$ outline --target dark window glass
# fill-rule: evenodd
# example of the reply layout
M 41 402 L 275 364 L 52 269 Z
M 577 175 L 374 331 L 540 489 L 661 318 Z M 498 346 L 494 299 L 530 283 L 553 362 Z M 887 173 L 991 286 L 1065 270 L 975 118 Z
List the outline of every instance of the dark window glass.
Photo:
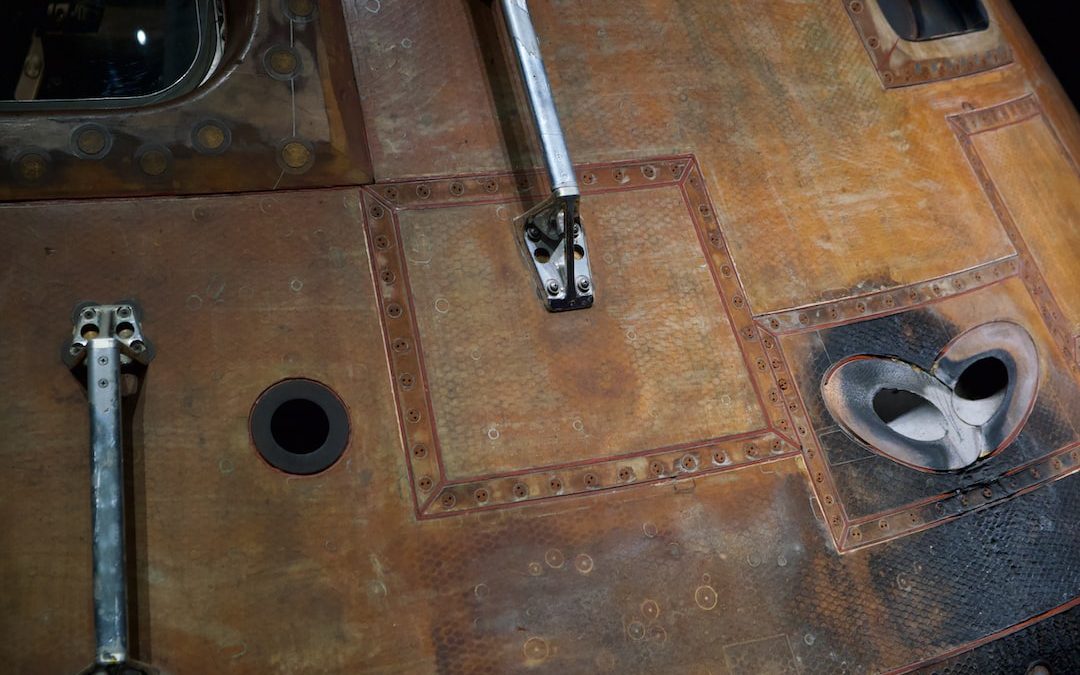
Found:
M 901 38 L 911 41 L 928 40 L 960 34 L 985 30 L 989 24 L 988 17 L 980 0 L 877 0 L 884 15 L 893 29 Z
M 154 97 L 182 82 L 191 81 L 189 89 L 197 85 L 209 70 L 216 48 L 217 24 L 208 0 L 71 0 L 67 2 L 44 2 L 40 0 L 5 0 L 5 20 L 0 26 L 0 101 L 35 101 L 82 100 Z

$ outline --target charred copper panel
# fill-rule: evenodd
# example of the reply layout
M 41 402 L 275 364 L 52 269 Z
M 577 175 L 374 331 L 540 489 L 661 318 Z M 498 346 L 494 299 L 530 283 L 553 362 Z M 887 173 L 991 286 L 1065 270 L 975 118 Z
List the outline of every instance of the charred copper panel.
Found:
M 268 0 L 239 0 L 225 3 L 227 34 L 221 64 L 210 78 L 189 94 L 160 104 L 131 109 L 0 111 L 0 200 L 152 194 L 190 194 L 366 183 L 373 178 L 347 37 L 343 31 L 341 4 L 331 2 Z
M 492 197 L 525 179 L 525 202 L 544 196 L 536 177 L 478 176 L 380 187 L 366 194 L 367 232 L 356 190 L 3 206 L 3 315 L 10 318 L 0 365 L 21 394 L 0 406 L 3 427 L 0 573 L 10 582 L 0 607 L 13 621 L 0 639 L 5 665 L 13 672 L 79 672 L 92 648 L 85 395 L 59 358 L 58 346 L 70 328 L 69 308 L 79 299 L 136 296 L 159 351 L 133 411 L 130 463 L 133 654 L 169 673 L 538 672 L 783 672 L 824 673 L 905 670 L 1067 605 L 1080 591 L 1077 477 L 1071 476 L 912 536 L 839 555 L 827 536 L 802 457 L 744 445 L 732 451 L 737 470 L 681 471 L 630 489 L 599 489 L 585 498 L 530 500 L 520 506 L 447 518 L 417 518 L 388 372 L 384 333 L 401 336 L 387 312 L 398 291 L 371 209 L 378 204 L 386 220 L 411 218 L 426 194 L 445 213 L 514 204 L 520 197 Z M 729 310 L 755 382 L 776 384 L 763 395 L 773 429 L 808 433 L 777 340 L 754 328 L 691 158 L 597 166 L 590 199 L 600 204 L 630 196 L 663 199 L 679 184 L 691 209 L 671 221 L 702 235 L 690 267 L 707 266 L 721 290 L 704 289 Z M 249 409 L 268 383 L 306 376 L 330 385 L 348 407 L 352 432 L 344 457 L 329 470 L 310 477 L 285 476 L 260 460 L 248 434 Z M 939 303 L 952 323 L 962 322 L 967 296 Z M 1014 301 L 1007 292 L 1000 304 L 975 302 L 1005 314 Z M 154 224 L 137 230 L 128 226 L 149 213 Z M 393 373 L 406 358 L 390 351 Z M 460 191 L 460 208 L 445 206 Z
M 76 302 L 134 297 L 143 309 L 143 325 L 158 351 L 137 401 L 124 400 L 130 432 L 126 453 L 132 653 L 169 673 L 222 672 L 236 653 L 267 654 L 261 640 L 304 639 L 304 634 L 262 619 L 280 613 L 283 601 L 316 625 L 329 621 L 330 604 L 307 605 L 304 597 L 319 597 L 330 577 L 313 580 L 311 542 L 299 557 L 301 532 L 319 531 L 315 550 L 332 555 L 323 547 L 371 495 L 394 485 L 398 452 L 387 452 L 377 478 L 372 478 L 380 447 L 396 449 L 396 432 L 356 190 L 335 190 L 213 197 L 8 204 L 0 207 L 0 268 L 4 269 L 0 314 L 13 318 L 0 357 L 10 394 L 0 402 L 0 454 L 5 496 L 0 501 L 0 576 L 20 580 L 20 591 L 0 594 L 3 611 L 20 618 L 21 628 L 0 639 L 8 672 L 77 673 L 87 666 L 93 653 L 89 447 L 85 390 L 60 361 L 60 337 Z M 249 436 L 248 416 L 262 390 L 281 379 L 315 378 L 335 390 L 349 410 L 351 431 L 342 460 L 317 477 L 287 476 L 264 463 Z M 319 491 L 335 496 L 315 509 Z M 305 592 L 287 588 L 303 577 Z
M 889 23 L 876 0 L 840 0 L 846 7 L 870 58 L 877 70 L 883 85 L 887 88 L 908 86 L 969 75 L 1009 64 L 1013 61 L 1013 51 L 1004 38 L 992 5 L 986 7 L 990 24 L 985 30 L 924 41 L 911 41 L 901 38 Z
M 765 313 L 917 283 L 998 260 L 1016 253 L 994 216 L 942 116 L 968 102 L 1015 95 L 1026 87 L 1021 69 L 1003 68 L 956 81 L 957 89 L 913 87 L 885 92 L 842 2 L 767 3 L 690 0 L 679 4 L 593 0 L 586 3 L 536 3 L 530 7 L 541 36 L 543 54 L 568 143 L 576 162 L 589 163 L 690 151 L 697 157 L 754 312 Z M 542 165 L 501 22 L 491 3 L 457 0 L 417 13 L 406 3 L 348 3 L 348 25 L 378 179 L 508 170 Z
M 590 229 L 598 298 L 591 310 L 553 316 L 537 301 L 529 267 L 515 243 L 512 222 L 544 188 L 537 174 L 469 176 L 391 184 L 365 190 L 367 222 L 375 253 L 373 273 L 378 281 L 405 445 L 421 514 L 436 515 L 587 492 L 728 469 L 793 451 L 784 438 L 790 431 L 787 413 L 752 321 L 692 156 L 587 166 L 578 170 L 586 193 L 581 212 Z
M 804 450 L 818 500 L 829 515 L 831 528 L 841 550 L 849 550 L 924 529 L 1044 485 L 1080 469 L 1080 432 L 1074 424 L 1080 417 L 1080 391 L 1065 356 L 1042 320 L 1037 307 L 1018 276 L 1009 276 L 1003 280 L 953 297 L 929 300 L 921 306 L 868 319 L 851 319 L 820 328 L 809 327 L 782 335 L 781 344 L 791 365 L 816 438 L 808 438 Z M 824 405 L 821 392 L 824 377 L 836 365 L 859 355 L 894 357 L 928 370 L 955 338 L 970 329 L 994 321 L 1010 321 L 1024 328 L 1034 338 L 1039 360 L 1039 381 L 1035 404 L 1017 436 L 1003 450 L 958 473 L 930 474 L 905 465 L 870 450 L 843 430 Z
M 1045 115 L 1038 99 L 1030 95 L 980 110 L 972 110 L 949 118 L 959 140 L 1004 228 L 1027 263 L 1024 278 L 1055 338 L 1074 360 L 1080 358 L 1075 343 L 1080 333 L 1080 275 L 1077 266 L 1080 252 L 1080 170 Z

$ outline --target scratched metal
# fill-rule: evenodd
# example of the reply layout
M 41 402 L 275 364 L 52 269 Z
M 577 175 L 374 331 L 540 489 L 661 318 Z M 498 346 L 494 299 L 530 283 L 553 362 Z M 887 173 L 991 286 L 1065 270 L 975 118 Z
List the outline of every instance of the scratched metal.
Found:
M 569 147 L 577 163 L 689 152 L 699 157 L 756 314 L 927 280 L 1013 254 L 942 116 L 966 103 L 1001 99 L 1028 86 L 1020 69 L 1006 69 L 959 79 L 955 88 L 911 87 L 885 92 L 843 2 L 759 3 L 690 0 L 674 3 L 609 1 L 532 3 L 531 8 Z M 406 2 L 356 2 L 345 5 L 376 177 L 388 178 L 527 168 L 542 165 L 507 43 L 490 3 L 468 0 L 441 0 L 422 13 Z
M 1074 337 L 1080 334 L 1080 276 L 1075 263 L 1080 253 L 1080 242 L 1075 234 L 1080 225 L 1080 169 L 1050 122 L 1039 100 L 1029 95 L 1000 105 L 955 116 L 950 119 L 1006 231 L 1029 262 L 1025 278 L 1055 336 L 1077 360 L 1080 356 L 1075 352 Z
M 683 259 L 686 267 L 708 265 L 731 321 L 779 448 L 738 448 L 740 464 L 702 476 L 679 470 L 647 482 L 435 518 L 418 508 L 407 414 L 427 383 L 403 393 L 398 367 L 417 355 L 393 350 L 413 330 L 389 315 L 390 302 L 406 300 L 392 222 L 407 224 L 417 203 L 462 191 L 461 214 L 484 212 L 489 174 L 534 169 L 541 164 L 498 19 L 483 1 L 348 0 L 343 4 L 358 89 L 341 84 L 341 49 L 311 53 L 321 73 L 298 82 L 298 134 L 322 137 L 307 174 L 284 173 L 271 150 L 291 121 L 280 114 L 286 83 L 259 74 L 256 54 L 235 66 L 244 96 L 207 91 L 249 127 L 233 129 L 236 152 L 183 164 L 199 100 L 122 120 L 140 133 L 116 138 L 116 162 L 50 173 L 38 194 L 150 193 L 355 184 L 370 176 L 355 136 L 356 106 L 327 104 L 360 95 L 378 187 L 180 199 L 0 205 L 0 313 L 6 320 L 0 367 L 18 395 L 1 400 L 0 575 L 5 581 L 0 659 L 11 672 L 78 672 L 92 653 L 85 395 L 56 355 L 77 300 L 136 297 L 160 353 L 134 408 L 130 460 L 133 655 L 167 673 L 541 672 L 814 673 L 905 671 L 936 662 L 1038 620 L 1075 603 L 1080 591 L 1079 448 L 1038 449 L 1066 441 L 1075 400 L 1065 367 L 1043 384 L 1024 463 L 1008 476 L 869 523 L 848 523 L 810 420 L 820 409 L 796 394 L 814 358 L 788 345 L 813 331 L 774 335 L 752 317 L 855 297 L 957 276 L 1024 252 L 968 149 L 974 142 L 951 124 L 1010 117 L 1006 103 L 1031 93 L 1068 154 L 1080 152 L 1080 122 L 1005 0 L 987 0 L 1015 57 L 1011 66 L 935 84 L 885 91 L 843 3 L 639 2 L 623 0 L 531 3 L 571 151 L 578 162 L 605 166 L 601 184 L 633 158 L 633 181 L 645 179 L 640 157 L 677 157 L 675 174 L 706 256 Z M 247 431 L 249 407 L 268 383 L 301 375 L 332 386 L 349 408 L 353 436 L 341 462 L 317 477 L 286 477 L 258 460 Z M 1001 315 L 1021 317 L 1047 359 L 1057 359 L 1040 323 L 1052 309 L 1012 280 L 902 314 L 890 327 L 936 313 L 942 334 Z M 143 136 L 170 139 L 176 174 L 160 182 L 138 176 L 129 160 Z M 1018 229 L 1049 216 L 1014 194 L 1033 165 L 1014 156 L 991 167 L 1006 202 L 1031 206 Z M 12 121 L 7 132 L 67 147 L 73 128 L 39 117 Z M 280 3 L 242 5 L 272 29 L 274 41 L 287 39 Z M 1037 170 L 1065 171 L 1026 122 L 1003 133 L 1034 137 Z M 1024 670 L 1030 651 L 998 651 L 992 667 Z M 561 342 L 536 356 L 545 369 L 566 350 Z M 505 221 L 495 221 L 488 236 L 509 235 Z M 1039 260 L 1054 253 L 1032 236 Z M 627 195 L 588 196 L 599 205 Z M 1047 286 L 1068 283 L 1048 269 Z M 895 335 L 897 349 L 919 345 Z M 337 7 L 321 1 L 320 19 Z
M 135 411 L 133 446 L 133 654 L 171 673 L 236 671 L 241 673 L 412 672 L 697 672 L 724 667 L 729 672 L 875 672 L 921 662 L 1048 611 L 1080 592 L 1076 479 L 1072 476 L 930 530 L 839 556 L 820 517 L 800 459 L 788 457 L 707 477 L 662 480 L 648 486 L 451 519 L 419 520 L 413 515 L 355 190 L 287 194 L 1 207 L 9 288 L 2 298 L 20 354 L 5 350 L 2 365 L 15 381 L 39 383 L 0 409 L 6 432 L 1 459 L 10 497 L 0 502 L 5 528 L 0 572 L 20 589 L 0 597 L 0 610 L 23 619 L 0 640 L 0 653 L 14 672 L 76 672 L 92 649 L 84 401 L 82 390 L 58 360 L 55 341 L 40 338 L 51 325 L 66 334 L 69 306 L 82 297 L 119 297 L 136 291 L 160 350 Z M 247 434 L 248 409 L 268 382 L 299 375 L 325 381 L 349 406 L 354 435 L 342 463 L 310 479 L 284 476 L 260 462 Z M 123 224 L 149 207 L 157 215 L 157 227 L 131 231 Z
M 530 268 L 522 263 L 510 222 L 527 208 L 521 201 L 465 208 L 423 210 L 403 213 L 399 220 L 444 465 L 449 476 L 461 477 L 501 473 L 686 444 L 762 429 L 766 423 L 739 348 L 712 279 L 693 225 L 677 187 L 666 189 L 606 194 L 582 202 L 582 218 L 587 224 L 598 296 L 593 311 L 572 313 L 555 322 L 537 298 Z

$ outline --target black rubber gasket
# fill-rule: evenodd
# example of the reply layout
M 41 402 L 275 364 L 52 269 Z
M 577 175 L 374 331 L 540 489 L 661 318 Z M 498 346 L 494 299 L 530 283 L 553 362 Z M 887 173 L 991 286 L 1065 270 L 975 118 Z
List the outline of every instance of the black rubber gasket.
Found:
M 348 412 L 343 402 L 330 388 L 318 382 L 307 379 L 287 379 L 270 386 L 255 401 L 249 419 L 250 434 L 259 455 L 270 465 L 287 473 L 299 475 L 312 475 L 326 470 L 335 464 L 344 452 L 348 444 L 350 429 Z M 307 400 L 319 406 L 326 415 L 329 428 L 327 437 L 321 446 L 312 452 L 299 454 L 286 450 L 275 440 L 271 428 L 271 422 L 274 414 L 282 404 L 297 399 Z

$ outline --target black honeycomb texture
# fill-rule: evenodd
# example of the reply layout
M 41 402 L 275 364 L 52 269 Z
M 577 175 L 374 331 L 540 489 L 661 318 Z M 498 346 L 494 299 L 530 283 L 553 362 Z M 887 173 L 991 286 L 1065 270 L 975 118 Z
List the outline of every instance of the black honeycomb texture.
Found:
M 893 315 L 826 329 L 808 335 L 808 368 L 798 373 L 800 387 L 842 501 L 850 518 L 864 517 L 913 502 L 993 480 L 1009 469 L 1047 454 L 1076 440 L 1079 436 L 1072 420 L 1080 419 L 1080 396 L 1068 373 L 1055 370 L 1045 373 L 1035 406 L 1028 421 L 1015 441 L 999 454 L 960 472 L 937 474 L 915 471 L 874 453 L 842 431 L 825 408 L 820 395 L 821 378 L 828 368 L 847 357 L 862 354 L 897 357 L 929 370 L 943 347 L 964 329 L 945 321 L 934 309 L 917 309 Z
M 988 675 L 994 673 L 1023 673 L 1032 666 L 1043 665 L 1051 675 L 1069 675 L 1080 673 L 1080 607 L 1074 607 L 989 643 L 918 671 L 922 675 Z

